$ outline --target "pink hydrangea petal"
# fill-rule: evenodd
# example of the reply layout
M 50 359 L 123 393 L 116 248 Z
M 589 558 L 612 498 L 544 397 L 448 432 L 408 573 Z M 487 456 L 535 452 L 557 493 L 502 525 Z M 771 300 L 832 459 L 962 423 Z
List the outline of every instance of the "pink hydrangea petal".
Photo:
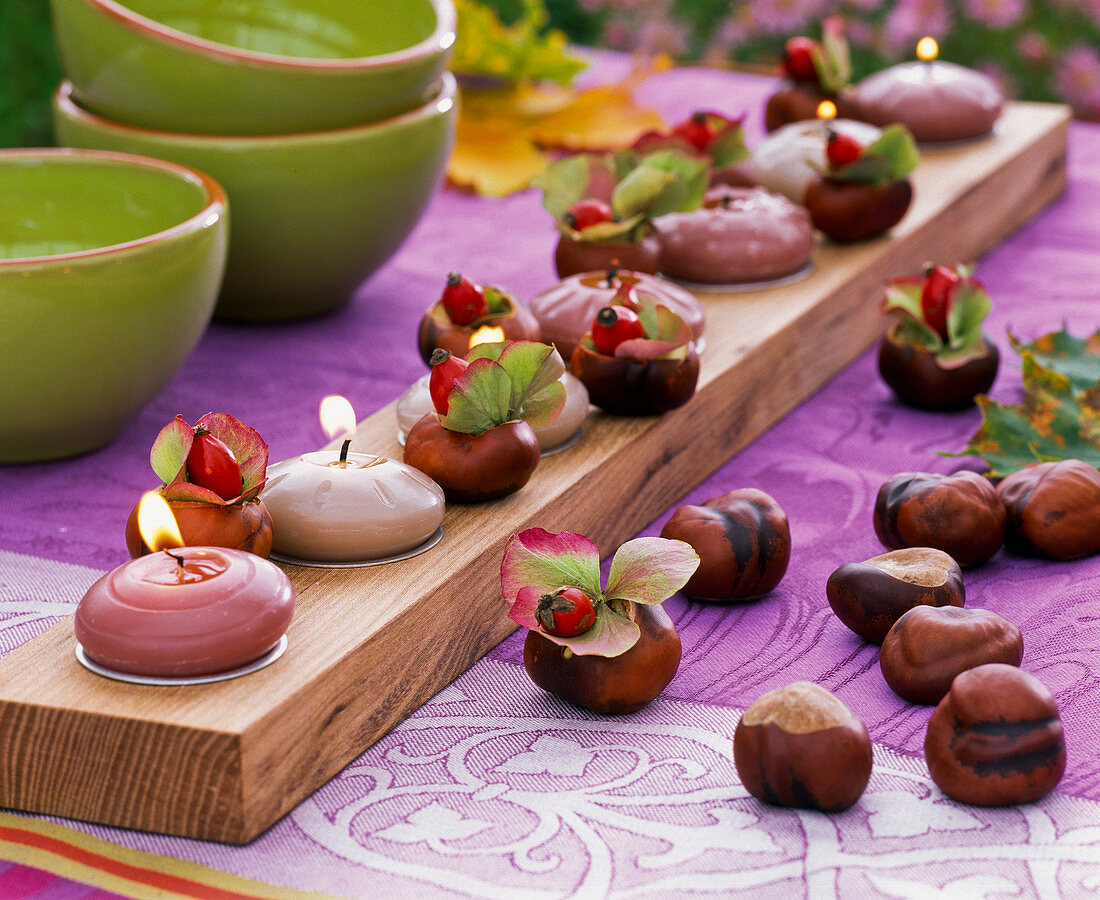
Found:
M 528 587 L 537 588 L 543 593 L 565 586 L 576 586 L 594 599 L 600 596 L 599 551 L 595 544 L 582 535 L 570 532 L 555 534 L 540 528 L 534 528 L 511 536 L 507 542 L 501 565 L 501 579 L 502 595 L 509 605 L 515 602 L 521 590 Z
M 700 559 L 694 549 L 685 542 L 655 537 L 643 537 L 624 543 L 616 553 L 612 562 L 606 594 L 607 599 L 623 599 L 647 605 L 658 604 L 683 587 L 699 565 Z

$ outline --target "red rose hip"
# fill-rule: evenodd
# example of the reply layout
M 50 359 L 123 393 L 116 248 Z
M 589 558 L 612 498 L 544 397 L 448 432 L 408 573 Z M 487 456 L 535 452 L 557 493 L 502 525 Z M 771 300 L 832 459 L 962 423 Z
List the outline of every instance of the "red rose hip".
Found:
M 242 487 L 242 477 L 240 467 L 233 452 L 223 441 L 216 437 L 200 425 L 196 428 L 194 439 L 186 459 L 186 472 L 189 482 L 213 491 L 225 500 L 232 500 L 240 495 Z

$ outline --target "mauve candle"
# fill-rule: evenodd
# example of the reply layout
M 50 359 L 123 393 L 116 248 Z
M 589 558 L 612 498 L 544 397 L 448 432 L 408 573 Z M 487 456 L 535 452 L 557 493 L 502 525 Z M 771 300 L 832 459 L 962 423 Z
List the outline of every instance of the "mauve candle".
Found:
M 258 659 L 274 647 L 288 628 L 295 605 L 295 591 L 284 573 L 275 565 L 248 552 L 216 547 L 188 547 L 141 556 L 116 568 L 95 582 L 77 607 L 75 633 L 89 660 L 111 670 L 144 676 L 181 677 L 207 675 L 234 669 Z

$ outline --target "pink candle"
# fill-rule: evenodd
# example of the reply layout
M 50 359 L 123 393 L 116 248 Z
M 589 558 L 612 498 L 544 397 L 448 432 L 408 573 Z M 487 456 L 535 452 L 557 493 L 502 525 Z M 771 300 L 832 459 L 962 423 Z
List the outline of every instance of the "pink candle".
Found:
M 269 561 L 242 551 L 212 547 L 189 547 L 147 555 L 123 564 L 100 578 L 81 600 L 75 619 L 76 636 L 90 660 L 108 669 L 139 675 L 177 677 L 205 675 L 235 669 L 259 658 L 274 647 L 288 628 L 295 607 L 295 591 L 284 573 Z

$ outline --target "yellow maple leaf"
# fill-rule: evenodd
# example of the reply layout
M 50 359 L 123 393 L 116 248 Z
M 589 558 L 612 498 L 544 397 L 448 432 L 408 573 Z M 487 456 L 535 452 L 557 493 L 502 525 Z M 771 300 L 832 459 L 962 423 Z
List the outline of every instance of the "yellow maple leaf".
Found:
M 491 196 L 503 196 L 525 189 L 532 178 L 544 169 L 549 159 L 543 148 L 570 151 L 588 150 L 599 151 L 625 148 L 644 132 L 663 128 L 663 121 L 657 113 L 639 106 L 633 99 L 633 91 L 645 78 L 668 63 L 659 62 L 634 71 L 625 80 L 580 91 L 555 85 L 525 83 L 488 89 L 462 89 L 455 149 L 448 167 L 448 178 L 455 186 Z

